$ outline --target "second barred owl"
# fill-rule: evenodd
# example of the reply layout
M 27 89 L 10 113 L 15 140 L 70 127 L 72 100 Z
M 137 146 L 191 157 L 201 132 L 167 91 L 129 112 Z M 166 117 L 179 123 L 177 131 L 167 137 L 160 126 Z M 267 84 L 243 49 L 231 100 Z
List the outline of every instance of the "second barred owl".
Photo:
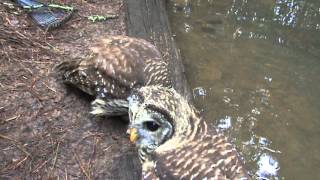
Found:
M 56 70 L 63 81 L 74 86 L 91 95 L 96 97 L 96 100 L 92 102 L 92 107 L 91 114 L 98 116 L 112 116 L 123 115 L 127 113 L 128 107 L 127 97 L 131 92 L 132 89 L 148 85 L 159 85 L 168 87 L 171 86 L 170 74 L 168 69 L 168 65 L 163 59 L 160 53 L 155 46 L 145 40 L 124 36 L 109 36 L 102 39 L 91 47 L 92 54 L 86 59 L 65 61 L 56 66 Z

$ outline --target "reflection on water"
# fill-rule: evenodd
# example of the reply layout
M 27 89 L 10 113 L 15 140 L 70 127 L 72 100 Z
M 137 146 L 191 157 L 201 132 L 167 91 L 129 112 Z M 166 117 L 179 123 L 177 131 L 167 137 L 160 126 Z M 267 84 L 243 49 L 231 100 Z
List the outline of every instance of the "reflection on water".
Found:
M 279 169 L 278 162 L 271 156 L 265 153 L 260 156 L 257 165 L 258 163 L 259 168 L 258 173 L 259 177 L 262 177 L 266 179 L 272 177 L 276 176 Z
M 267 179 L 320 179 L 320 139 L 320 69 L 320 1 L 316 0 L 203 0 L 171 0 L 168 5 L 168 9 L 173 31 L 184 59 L 188 78 L 193 89 L 193 93 L 196 104 L 203 112 L 209 124 L 228 134 L 231 139 L 242 153 L 251 174 Z

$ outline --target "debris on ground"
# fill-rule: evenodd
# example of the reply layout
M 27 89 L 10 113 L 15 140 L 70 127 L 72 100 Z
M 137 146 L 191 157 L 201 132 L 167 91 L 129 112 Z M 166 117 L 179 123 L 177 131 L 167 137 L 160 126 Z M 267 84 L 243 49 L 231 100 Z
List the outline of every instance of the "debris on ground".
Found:
M 89 109 L 92 98 L 76 90 L 59 83 L 52 71 L 53 66 L 63 60 L 86 57 L 89 53 L 88 48 L 91 43 L 104 36 L 111 35 L 125 35 L 125 29 L 123 4 L 122 0 L 100 1 L 92 3 L 84 1 L 73 1 L 70 5 L 76 8 L 79 12 L 74 14 L 73 18 L 61 28 L 48 32 L 34 25 L 30 19 L 19 7 L 12 5 L 11 0 L 3 0 L 0 9 L 0 141 L 0 179 L 70 179 L 113 179 L 117 175 L 113 172 L 122 173 L 118 168 L 123 168 L 126 162 L 119 162 L 130 155 L 128 166 L 134 165 L 136 155 L 133 146 L 129 142 L 126 133 L 126 124 L 116 119 L 103 119 L 99 120 L 89 117 Z M 118 14 L 118 19 L 111 19 L 102 23 L 92 23 L 85 20 L 89 16 L 93 14 L 101 14 L 106 13 Z M 59 0 L 52 3 L 60 3 Z
M 106 15 L 92 15 L 87 18 L 94 23 L 97 21 L 104 21 L 110 19 L 114 19 L 118 17 L 118 16 L 113 14 L 110 14 Z
M 33 0 L 16 0 L 17 4 L 18 4 L 25 10 L 26 10 L 29 15 L 36 24 L 43 28 L 47 30 L 50 30 L 61 26 L 69 20 L 73 14 L 75 10 L 74 7 L 57 4 L 46 4 Z

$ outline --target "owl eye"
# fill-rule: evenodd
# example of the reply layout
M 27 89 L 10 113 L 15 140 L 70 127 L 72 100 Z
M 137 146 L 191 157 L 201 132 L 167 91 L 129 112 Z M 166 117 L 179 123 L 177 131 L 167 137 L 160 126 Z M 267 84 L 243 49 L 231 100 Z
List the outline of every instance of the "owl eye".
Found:
M 144 122 L 145 127 L 149 130 L 154 132 L 155 131 L 160 127 L 160 125 L 153 121 L 146 121 L 148 122 Z

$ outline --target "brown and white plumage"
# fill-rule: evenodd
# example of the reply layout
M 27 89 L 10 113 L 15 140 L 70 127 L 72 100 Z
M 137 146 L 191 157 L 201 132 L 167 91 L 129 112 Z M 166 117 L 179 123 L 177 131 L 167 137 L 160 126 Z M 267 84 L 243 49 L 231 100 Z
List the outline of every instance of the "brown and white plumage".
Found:
M 214 130 L 208 132 L 206 123 L 199 115 L 195 108 L 191 105 L 180 95 L 174 90 L 169 88 L 156 86 L 143 87 L 133 93 L 129 98 L 130 137 L 131 141 L 135 142 L 139 149 L 139 154 L 143 164 L 143 179 L 240 179 L 250 179 L 234 146 L 227 141 L 226 137 Z
M 151 85 L 155 84 L 165 86 L 170 86 L 171 84 L 167 64 L 162 58 L 160 53 L 155 46 L 145 40 L 124 36 L 109 36 L 102 39 L 91 47 L 92 53 L 88 59 L 66 61 L 61 63 L 55 68 L 64 82 L 75 86 L 85 92 L 97 98 L 97 100 L 93 102 L 93 109 L 91 113 L 97 115 L 120 115 L 126 113 L 127 109 L 127 103 L 126 99 L 133 88 L 138 88 L 145 85 Z

